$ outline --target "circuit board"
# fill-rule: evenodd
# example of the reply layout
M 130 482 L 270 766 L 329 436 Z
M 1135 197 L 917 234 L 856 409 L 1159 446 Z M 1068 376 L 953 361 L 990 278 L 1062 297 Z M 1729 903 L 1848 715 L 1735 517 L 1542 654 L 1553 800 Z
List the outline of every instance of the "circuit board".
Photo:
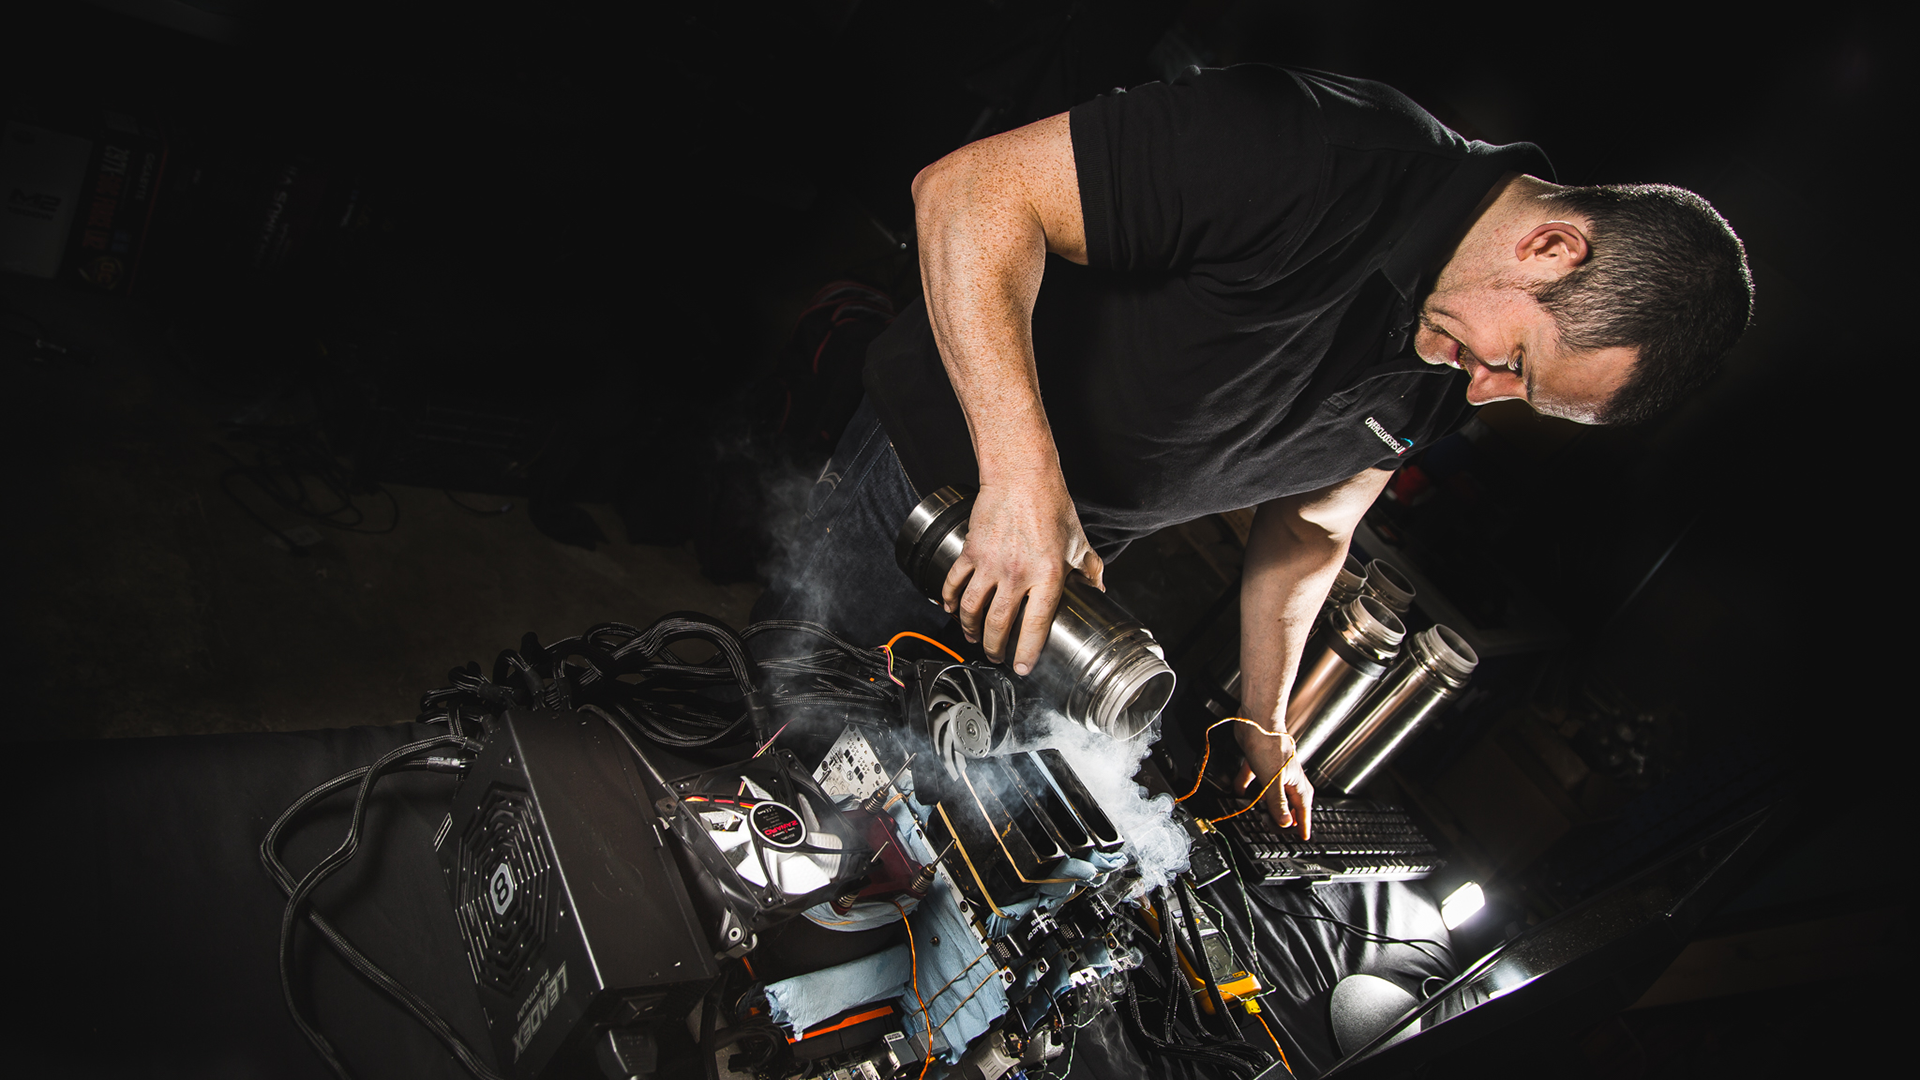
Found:
M 890 779 L 868 740 L 853 725 L 844 729 L 814 772 L 814 776 L 826 793 L 837 799 L 849 797 L 862 800 L 877 790 Z

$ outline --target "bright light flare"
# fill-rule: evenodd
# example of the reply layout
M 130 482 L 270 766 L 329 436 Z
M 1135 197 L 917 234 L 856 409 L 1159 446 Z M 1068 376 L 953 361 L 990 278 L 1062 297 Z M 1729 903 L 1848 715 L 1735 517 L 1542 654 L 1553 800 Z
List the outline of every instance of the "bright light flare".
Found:
M 1443 922 L 1449 931 L 1456 929 L 1484 907 L 1485 899 L 1482 888 L 1476 882 L 1468 881 L 1443 900 L 1441 907 Z

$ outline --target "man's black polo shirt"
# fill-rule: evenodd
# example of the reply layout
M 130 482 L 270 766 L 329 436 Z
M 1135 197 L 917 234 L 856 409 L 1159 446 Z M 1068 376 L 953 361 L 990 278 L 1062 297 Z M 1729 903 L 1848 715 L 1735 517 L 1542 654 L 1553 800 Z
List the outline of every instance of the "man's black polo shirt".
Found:
M 1530 143 L 1497 147 L 1462 139 L 1389 86 L 1340 76 L 1249 65 L 1206 71 L 1098 99 L 1072 109 L 1070 123 L 1090 258 L 1086 268 L 1050 256 L 1034 314 L 1035 351 L 1042 396 L 1069 488 L 1090 541 L 1104 557 L 1166 525 L 1327 486 L 1370 468 L 1389 468 L 1465 421 L 1465 374 L 1421 362 L 1410 347 L 1417 306 L 1493 184 L 1508 171 L 1552 178 L 1545 156 Z M 978 486 L 977 466 L 964 418 L 939 357 L 923 303 L 903 313 L 869 351 L 865 380 L 877 412 L 915 486 L 923 493 L 947 483 Z

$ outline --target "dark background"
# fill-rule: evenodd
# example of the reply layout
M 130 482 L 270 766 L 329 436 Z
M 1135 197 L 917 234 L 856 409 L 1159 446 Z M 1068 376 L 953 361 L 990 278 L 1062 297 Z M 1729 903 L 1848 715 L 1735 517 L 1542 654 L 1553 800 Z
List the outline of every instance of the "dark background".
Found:
M 115 107 L 165 128 L 168 170 L 133 295 L 101 296 L 24 278 L 1 281 L 11 474 L 6 644 L 16 675 L 8 739 L 311 727 L 401 720 L 448 666 L 513 644 L 528 626 L 556 638 L 607 616 L 639 623 L 679 606 L 744 619 L 756 563 L 728 545 L 779 509 L 779 468 L 812 451 L 767 435 L 790 332 L 816 290 L 837 278 L 866 283 L 904 305 L 918 292 L 908 186 L 916 170 L 961 144 L 1197 63 L 1278 62 L 1382 79 L 1470 138 L 1540 143 L 1567 184 L 1659 180 L 1701 191 L 1747 240 L 1759 297 L 1754 325 L 1720 378 L 1684 406 L 1638 429 L 1587 429 L 1490 408 L 1475 435 L 1417 461 L 1426 479 L 1373 519 L 1418 538 L 1456 602 L 1491 610 L 1523 592 L 1564 630 L 1530 655 L 1489 665 L 1474 695 L 1423 738 L 1393 781 L 1496 889 L 1507 926 L 1557 910 L 1673 842 L 1768 797 L 1802 807 L 1797 857 L 1844 865 L 1892 840 L 1894 720 L 1862 692 L 1907 646 L 1899 630 L 1898 485 L 1867 485 L 1906 409 L 1883 324 L 1912 273 L 1895 269 L 1888 215 L 1904 194 L 1888 143 L 1899 93 L 1891 18 L 1864 4 L 1711 15 L 1675 7 L 1500 8 L 1401 3 L 859 1 L 777 5 L 459 7 L 406 3 L 111 2 L 14 4 L 0 49 L 0 107 L 49 124 Z M 385 536 L 334 535 L 293 558 L 244 515 L 297 524 L 230 479 L 208 447 L 237 415 L 320 436 L 355 469 L 354 496 L 378 517 L 383 482 L 406 522 Z M 1764 908 L 1773 924 L 1885 909 L 1898 866 L 1868 874 L 1780 872 Z M 273 184 L 299 174 L 299 234 L 264 260 L 251 242 Z M 408 456 L 433 415 L 478 415 L 492 442 L 461 456 Z M 1153 604 L 1153 545 L 1140 545 L 1136 602 Z M 449 507 L 456 496 L 470 505 L 518 504 L 492 521 Z M 1828 956 L 1811 968 L 1817 981 L 1851 969 Z M 71 345 L 62 356 L 30 344 L 36 334 Z
M 1514 417 L 1502 476 L 1480 478 L 1500 513 L 1473 538 L 1585 633 L 1599 658 L 1663 634 L 1663 646 L 1612 662 L 1651 696 L 1687 692 L 1678 672 L 1730 664 L 1755 673 L 1793 667 L 1805 644 L 1791 615 L 1836 589 L 1853 508 L 1824 497 L 1863 471 L 1831 391 L 1877 381 L 1863 314 L 1891 303 L 1894 276 L 1874 273 L 1882 237 L 1847 213 L 1872 200 L 1893 77 L 1886 26 L 1841 4 L 1780 19 L 1479 8 L 1470 16 L 1416 4 L 870 2 L 661 8 L 647 16 L 584 4 L 447 12 L 407 4 L 25 4 L 7 34 L 4 94 L 11 110 L 46 117 L 111 105 L 165 126 L 169 172 L 134 294 L 165 331 L 168 377 L 241 404 L 288 385 L 307 390 L 344 447 L 378 457 L 367 420 L 428 398 L 479 401 L 507 421 L 543 410 L 577 432 L 571 460 L 550 469 L 562 493 L 651 504 L 626 514 L 636 535 L 687 504 L 631 489 L 669 487 L 684 414 L 719 412 L 768 367 L 811 292 L 834 277 L 868 281 L 906 303 L 916 292 L 908 185 L 917 169 L 950 149 L 1109 89 L 1175 73 L 1188 63 L 1285 62 L 1388 80 L 1467 136 L 1545 146 L 1564 183 L 1669 180 L 1706 193 L 1746 237 L 1758 286 L 1757 320 L 1722 380 L 1671 415 L 1641 429 L 1590 431 Z M 246 250 L 264 173 L 300 168 L 311 223 L 269 266 Z M 1778 704 L 1767 679 L 1724 679 L 1710 694 L 1747 693 L 1741 709 Z M 1679 537 L 1668 574 L 1689 579 L 1620 607 Z M 541 478 L 469 476 L 462 490 Z M 670 542 L 694 527 L 661 520 L 650 527 Z

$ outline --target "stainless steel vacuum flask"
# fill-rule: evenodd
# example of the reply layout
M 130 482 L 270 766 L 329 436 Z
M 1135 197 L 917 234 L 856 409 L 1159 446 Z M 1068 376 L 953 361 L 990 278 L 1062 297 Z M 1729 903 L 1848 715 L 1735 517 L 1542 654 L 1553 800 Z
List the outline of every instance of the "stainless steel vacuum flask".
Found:
M 1379 600 L 1396 613 L 1404 615 L 1410 610 L 1416 593 L 1416 587 L 1397 566 L 1380 559 L 1376 559 L 1367 564 L 1363 587 L 1365 592 Z
M 1028 678 L 1070 718 L 1094 731 L 1118 739 L 1131 739 L 1145 730 L 1169 702 L 1176 680 L 1151 632 L 1079 574 L 1069 573 L 1045 645 Z M 909 514 L 896 539 L 896 560 L 922 594 L 938 604 L 944 579 L 964 546 L 974 498 L 947 486 L 927 497 Z M 1017 645 L 1017 620 L 1014 634 L 1005 645 L 1010 658 Z
M 1436 625 L 1413 635 L 1400 662 L 1388 673 L 1331 750 L 1306 766 L 1315 787 L 1333 795 L 1358 790 L 1433 713 L 1465 687 L 1478 660 L 1475 652 L 1458 633 L 1444 626 Z
M 1303 763 L 1335 734 L 1394 661 L 1406 632 L 1399 618 L 1383 603 L 1371 596 L 1361 595 L 1331 613 L 1317 653 L 1309 649 L 1286 711 L 1286 731 L 1296 739 L 1296 754 Z
M 1345 558 L 1330 587 L 1328 596 L 1319 615 L 1323 623 L 1332 612 L 1345 607 L 1365 591 L 1368 569 L 1349 553 Z

